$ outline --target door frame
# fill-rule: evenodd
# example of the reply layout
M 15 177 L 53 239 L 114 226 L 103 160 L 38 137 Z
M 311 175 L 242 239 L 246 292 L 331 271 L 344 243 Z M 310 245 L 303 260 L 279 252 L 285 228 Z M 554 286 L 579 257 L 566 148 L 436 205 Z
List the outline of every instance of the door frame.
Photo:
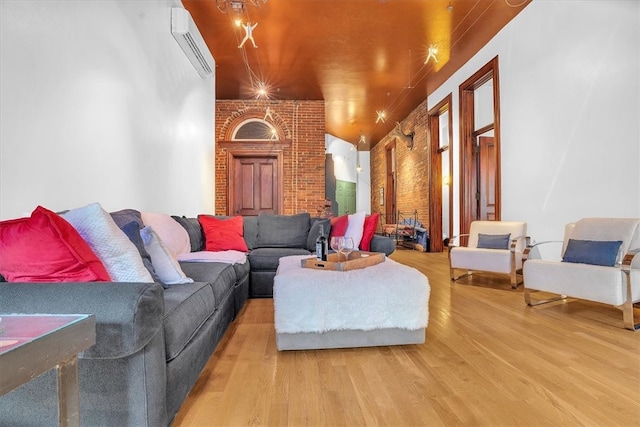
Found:
M 475 160 L 476 154 L 475 148 L 477 135 L 480 130 L 475 130 L 474 91 L 488 81 L 492 79 L 493 89 L 493 124 L 482 128 L 483 133 L 493 127 L 496 147 L 496 191 L 495 198 L 496 208 L 495 217 L 498 222 L 501 218 L 501 193 L 500 118 L 498 56 L 496 56 L 459 86 L 460 118 L 460 188 L 459 192 L 460 202 L 460 234 L 469 233 L 470 223 L 478 218 L 477 199 L 479 192 L 476 178 L 478 173 Z
M 276 158 L 277 172 L 278 181 L 277 186 L 278 193 L 277 198 L 278 207 L 277 214 L 283 214 L 284 204 L 284 150 L 291 147 L 290 141 L 271 142 L 259 141 L 222 141 L 218 143 L 222 149 L 226 150 L 227 176 L 227 201 L 226 214 L 229 215 L 233 211 L 234 201 L 234 193 L 232 189 L 235 184 L 233 179 L 235 171 L 235 159 L 244 157 L 265 158 Z
M 429 209 L 429 220 L 430 252 L 441 252 L 444 248 L 442 236 L 443 232 L 442 227 L 442 212 L 443 208 L 442 191 L 443 186 L 442 175 L 442 154 L 445 150 L 449 152 L 449 183 L 448 187 L 449 195 L 449 224 L 448 237 L 452 236 L 453 199 L 452 195 L 453 183 L 452 171 L 453 159 L 452 153 L 453 131 L 451 108 L 452 104 L 452 94 L 450 93 L 444 98 L 428 111 L 428 130 L 429 144 L 431 148 L 429 164 L 430 164 Z M 439 124 L 440 116 L 447 111 L 449 111 L 448 122 L 449 145 L 441 148 L 439 143 L 440 137 L 440 129 Z
M 385 204 L 385 223 L 396 223 L 396 217 L 395 204 L 396 198 L 396 191 L 397 169 L 394 163 L 395 155 L 394 151 L 396 147 L 395 138 L 393 141 L 385 146 L 386 183 Z

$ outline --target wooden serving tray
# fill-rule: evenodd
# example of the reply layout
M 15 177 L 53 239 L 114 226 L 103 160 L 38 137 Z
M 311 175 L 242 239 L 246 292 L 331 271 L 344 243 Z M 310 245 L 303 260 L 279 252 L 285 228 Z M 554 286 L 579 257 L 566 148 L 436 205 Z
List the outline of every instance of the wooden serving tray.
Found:
M 340 255 L 341 261 L 338 261 L 339 257 L 339 253 L 334 253 L 328 254 L 328 261 L 321 261 L 314 257 L 312 258 L 306 258 L 301 260 L 301 266 L 304 268 L 309 268 L 321 270 L 342 271 L 346 271 L 365 268 L 383 262 L 385 259 L 385 254 L 381 252 L 352 251 L 349 255 L 348 259 L 345 261 L 344 254 Z

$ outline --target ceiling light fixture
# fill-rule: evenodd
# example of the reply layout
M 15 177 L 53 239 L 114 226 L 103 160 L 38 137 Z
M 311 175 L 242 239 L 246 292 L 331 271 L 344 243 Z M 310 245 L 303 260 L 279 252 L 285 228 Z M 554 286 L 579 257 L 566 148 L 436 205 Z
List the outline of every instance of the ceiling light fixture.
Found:
M 256 92 L 256 98 L 269 98 L 269 93 L 268 88 L 264 83 L 260 82 L 257 86 L 255 90 Z
M 378 110 L 377 112 L 376 110 L 377 116 L 376 123 L 384 123 L 386 119 L 386 112 L 383 110 Z
M 259 7 L 267 2 L 267 0 L 216 0 L 215 3 L 220 12 L 225 13 L 229 13 L 230 9 L 233 13 L 240 14 L 244 14 L 246 10 L 246 5 L 249 4 L 256 7 Z

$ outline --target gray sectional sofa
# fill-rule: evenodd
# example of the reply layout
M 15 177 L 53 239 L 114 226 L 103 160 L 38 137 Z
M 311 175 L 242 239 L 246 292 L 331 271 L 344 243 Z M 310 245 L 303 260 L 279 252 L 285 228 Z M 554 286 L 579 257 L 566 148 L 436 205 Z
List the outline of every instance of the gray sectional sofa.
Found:
M 298 255 L 308 255 L 315 251 L 315 242 L 321 226 L 324 230 L 325 236 L 329 236 L 331 222 L 327 219 L 310 217 L 308 213 L 287 216 L 262 214 L 258 216 L 244 218 L 244 238 L 250 251 L 248 256 L 250 267 L 250 298 L 273 297 L 273 282 L 280 258 L 285 256 Z M 383 252 L 389 256 L 395 249 L 395 244 L 393 240 L 382 236 L 374 235 L 371 244 L 371 252 Z
M 82 426 L 165 426 L 170 424 L 228 327 L 241 310 L 248 297 L 272 297 L 273 281 L 280 257 L 297 254 L 309 254 L 316 236 L 310 235 L 329 224 L 306 214 L 288 216 L 266 215 L 244 218 L 245 241 L 250 250 L 247 264 L 231 264 L 216 262 L 181 262 L 182 271 L 195 282 L 168 286 L 157 283 L 121 283 L 101 282 L 79 283 L 0 283 L 0 313 L 92 313 L 96 319 L 96 344 L 80 355 L 78 363 L 81 417 Z M 0 425 L 15 426 L 40 426 L 57 424 L 56 372 L 50 371 L 0 398 Z M 179 223 L 187 225 L 192 244 L 192 251 L 202 249 L 202 230 L 197 228 L 198 220 L 191 218 Z M 371 250 L 392 253 L 395 247 L 392 240 L 375 235 Z

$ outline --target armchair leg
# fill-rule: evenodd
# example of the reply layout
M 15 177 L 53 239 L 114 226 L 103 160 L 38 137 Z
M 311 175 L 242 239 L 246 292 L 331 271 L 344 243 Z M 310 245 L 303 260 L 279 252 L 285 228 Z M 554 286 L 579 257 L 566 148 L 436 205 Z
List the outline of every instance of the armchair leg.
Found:
M 622 306 L 623 314 L 623 322 L 625 328 L 634 331 L 640 329 L 640 323 L 635 323 L 634 314 L 634 304 L 629 300 Z
M 537 292 L 537 290 L 532 290 L 525 288 L 524 291 L 524 299 L 527 305 L 530 306 L 535 306 L 552 302 L 566 299 L 567 295 L 560 295 L 557 297 L 552 298 L 543 300 L 533 301 L 532 301 L 531 297 L 531 293 L 533 292 Z
M 632 300 L 631 283 L 631 277 L 629 269 L 623 269 L 626 277 L 626 291 L 626 300 L 622 307 L 623 313 L 623 322 L 625 328 L 634 331 L 640 329 L 640 323 L 635 324 L 634 313 L 634 304 Z
M 511 285 L 512 289 L 517 289 L 518 285 L 522 284 L 524 281 L 522 277 L 521 273 L 521 269 L 517 271 L 514 266 L 511 271 L 510 276 Z M 518 279 L 519 274 L 521 277 L 520 281 Z M 520 271 L 520 273 L 517 272 Z
M 452 265 L 451 262 L 451 254 L 450 256 L 451 251 L 449 249 L 448 253 L 449 265 L 450 275 L 450 279 L 452 282 L 464 277 L 471 275 L 473 273 L 470 271 L 466 271 L 468 272 L 457 277 L 455 275 L 455 269 Z
M 472 275 L 472 271 L 467 271 L 467 272 L 456 277 L 455 275 L 454 268 L 450 268 L 450 277 L 451 281 L 456 281 L 464 277 L 470 276 Z

